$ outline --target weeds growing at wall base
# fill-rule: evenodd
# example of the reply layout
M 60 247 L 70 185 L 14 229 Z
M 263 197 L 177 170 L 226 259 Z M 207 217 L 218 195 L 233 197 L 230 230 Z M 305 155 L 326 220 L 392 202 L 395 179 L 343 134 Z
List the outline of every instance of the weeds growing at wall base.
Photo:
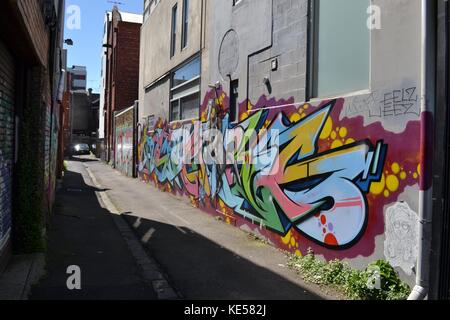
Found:
M 410 287 L 400 279 L 394 269 L 388 262 L 381 260 L 372 263 L 364 270 L 351 269 L 347 263 L 337 260 L 326 262 L 316 259 L 314 252 L 310 249 L 307 255 L 302 257 L 291 255 L 288 256 L 288 266 L 296 271 L 305 281 L 316 284 L 330 286 L 345 294 L 349 299 L 360 300 L 406 300 L 411 291 Z M 378 285 L 375 284 L 379 281 Z

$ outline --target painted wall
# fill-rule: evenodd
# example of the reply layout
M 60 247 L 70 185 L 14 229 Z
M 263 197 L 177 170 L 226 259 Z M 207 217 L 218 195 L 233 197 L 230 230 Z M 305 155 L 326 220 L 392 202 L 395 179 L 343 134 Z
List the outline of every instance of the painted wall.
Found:
M 12 55 L 7 49 L 2 41 L 0 41 L 0 79 L 3 79 L 0 82 L 0 259 L 2 256 L 3 250 L 9 238 L 11 228 L 12 196 L 11 190 L 12 188 L 12 176 L 14 157 L 14 108 L 14 98 L 15 93 L 14 82 L 15 82 L 14 71 L 15 62 Z
M 59 133 L 59 122 L 60 112 L 59 105 L 57 105 L 52 109 L 50 105 L 48 105 L 43 110 L 45 122 L 44 129 L 44 182 L 45 206 L 48 213 L 52 213 L 55 199 L 56 186 L 57 166 L 58 139 Z
M 150 16 L 141 27 L 141 41 L 143 41 L 143 55 L 141 55 L 141 68 L 143 68 L 143 87 L 147 86 L 172 69 L 196 53 L 200 49 L 201 31 L 201 17 L 202 7 L 204 0 L 198 1 L 189 1 L 189 15 L 188 46 L 181 51 L 182 18 L 183 0 L 170 0 L 160 2 Z M 177 4 L 178 12 L 177 19 L 176 54 L 170 59 L 170 42 L 171 22 L 172 8 Z M 163 30 L 166 32 L 155 32 L 155 29 Z
M 98 137 L 100 139 L 105 139 L 105 114 L 104 116 L 105 108 L 105 103 L 106 99 L 105 94 L 106 87 L 107 69 L 107 61 L 105 53 L 106 49 L 102 47 L 101 54 L 101 80 L 99 92 L 100 92 L 99 118 L 99 122 Z M 108 29 L 108 25 L 111 21 L 111 11 L 106 11 L 104 18 L 104 29 L 102 41 L 102 44 L 106 44 L 108 40 L 108 35 L 107 33 Z
M 128 110 L 115 117 L 115 165 L 117 169 L 127 176 L 132 177 L 133 175 L 134 160 L 133 156 L 134 132 L 134 109 L 132 108 Z
M 170 70 L 171 71 L 196 54 L 201 50 L 205 48 L 205 36 L 207 33 L 205 22 L 207 10 L 210 10 L 208 1 L 204 0 L 189 1 L 188 45 L 181 50 L 182 20 L 183 0 L 160 1 L 155 9 L 141 27 L 140 54 L 139 89 L 139 97 L 140 105 L 138 118 L 141 120 L 149 115 L 166 118 L 169 117 Z M 170 56 L 171 26 L 171 21 L 172 9 L 177 3 L 178 13 L 177 18 L 176 41 L 176 49 L 173 57 Z
M 343 94 L 338 97 L 322 97 L 305 102 L 307 83 L 306 73 L 307 69 L 307 0 L 245 0 L 235 7 L 225 1 L 210 1 L 209 30 L 213 30 L 208 38 L 210 46 L 201 77 L 211 83 L 220 81 L 221 87 L 215 92 L 202 83 L 201 121 L 184 123 L 169 123 L 163 116 L 154 128 L 145 128 L 139 138 L 138 153 L 138 170 L 142 179 L 153 183 L 161 190 L 189 197 L 193 205 L 242 229 L 259 235 L 278 247 L 302 256 L 310 247 L 326 259 L 346 259 L 355 267 L 363 267 L 376 259 L 385 259 L 392 263 L 407 282 L 413 283 L 417 256 L 418 198 L 420 191 L 429 188 L 421 172 L 421 124 L 430 121 L 430 115 L 420 113 L 420 0 L 373 0 L 381 9 L 382 29 L 371 31 L 371 60 L 370 87 L 360 92 Z M 240 82 L 240 101 L 238 122 L 229 122 L 229 75 Z M 267 76 L 273 85 L 270 92 L 261 83 Z M 267 62 L 278 58 L 279 66 L 274 72 Z M 229 145 L 236 146 L 231 154 L 226 152 Z M 264 19 L 248 18 L 272 16 Z M 191 161 L 181 162 L 182 157 Z

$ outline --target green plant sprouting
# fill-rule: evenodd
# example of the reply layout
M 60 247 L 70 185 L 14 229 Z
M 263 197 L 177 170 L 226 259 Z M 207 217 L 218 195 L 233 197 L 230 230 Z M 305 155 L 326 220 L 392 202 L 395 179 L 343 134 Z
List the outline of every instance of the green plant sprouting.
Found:
M 327 262 L 320 260 L 316 258 L 313 251 L 309 249 L 307 254 L 302 257 L 291 255 L 288 256 L 288 266 L 296 271 L 305 281 L 319 285 L 323 285 L 332 286 L 346 295 L 349 299 L 360 300 L 406 300 L 411 291 L 410 287 L 399 278 L 394 268 L 387 262 L 383 260 L 379 260 L 372 263 L 364 270 L 353 269 L 345 262 L 338 260 L 334 260 Z

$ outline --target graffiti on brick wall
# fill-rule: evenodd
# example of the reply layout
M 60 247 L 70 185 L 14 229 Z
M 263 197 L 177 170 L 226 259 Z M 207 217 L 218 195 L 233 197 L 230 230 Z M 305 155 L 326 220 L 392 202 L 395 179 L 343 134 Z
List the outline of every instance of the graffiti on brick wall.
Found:
M 133 116 L 133 110 L 130 110 L 116 117 L 115 127 L 115 137 L 116 141 L 115 150 L 115 164 L 116 168 L 124 174 L 128 176 L 133 176 L 133 137 L 134 133 Z
M 379 122 L 365 127 L 362 117 L 339 119 L 345 102 L 341 99 L 327 101 L 315 106 L 308 104 L 296 104 L 291 101 L 261 99 L 256 105 L 246 102 L 240 105 L 240 122 L 230 124 L 227 106 L 229 100 L 222 92 L 217 95 L 211 92 L 206 97 L 201 109 L 201 121 L 171 124 L 161 119 L 154 128 L 146 128 L 139 138 L 138 154 L 139 162 L 138 170 L 141 177 L 165 191 L 187 195 L 194 205 L 210 213 L 223 215 L 227 222 L 259 229 L 277 245 L 300 254 L 310 247 L 320 248 L 326 257 L 350 257 L 372 255 L 375 245 L 375 236 L 384 233 L 383 206 L 394 201 L 406 186 L 417 184 L 420 173 L 419 152 L 416 146 L 403 144 L 401 139 L 418 137 L 419 121 L 410 123 L 402 134 L 387 133 Z
M 11 179 L 11 173 L 10 166 L 4 157 L 2 152 L 0 149 L 0 250 L 1 250 L 8 236 L 11 226 L 11 193 L 10 189 L 11 187 L 10 183 Z
M 8 88 L 0 85 L 0 250 L 2 249 L 9 236 L 11 225 L 11 218 L 12 195 L 11 191 L 12 185 L 12 168 L 14 153 L 13 143 L 14 135 L 14 107 L 13 102 L 10 97 L 14 94 L 8 91 Z
M 52 110 L 49 105 L 47 108 L 45 134 L 46 134 L 45 141 L 45 171 L 46 199 L 49 211 L 51 211 L 55 200 L 57 160 L 58 143 L 59 121 L 59 115 L 57 110 Z

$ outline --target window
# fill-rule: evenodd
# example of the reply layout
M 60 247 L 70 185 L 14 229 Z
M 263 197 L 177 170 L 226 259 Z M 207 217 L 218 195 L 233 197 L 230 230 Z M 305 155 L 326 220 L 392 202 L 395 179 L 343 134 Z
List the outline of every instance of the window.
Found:
M 239 81 L 237 80 L 232 80 L 230 86 L 230 121 L 234 123 L 237 119 L 238 113 L 239 112 L 238 107 L 238 101 L 239 93 L 238 95 L 239 89 Z
M 172 12 L 171 31 L 171 40 L 170 57 L 173 57 L 175 53 L 176 49 L 176 40 L 177 16 L 177 5 L 176 5 L 172 8 Z
M 200 58 L 199 56 L 173 72 L 171 76 L 171 90 L 170 113 L 170 121 L 190 119 L 199 117 L 200 97 Z
M 189 0 L 183 0 L 183 13 L 182 20 L 183 18 L 182 27 L 182 49 L 186 47 L 187 45 L 188 40 L 188 36 L 189 14 Z
M 200 59 L 196 58 L 184 66 L 180 68 L 173 72 L 172 78 L 172 82 L 174 87 L 177 87 L 186 82 L 194 78 L 199 76 L 200 72 Z
M 310 95 L 315 98 L 322 97 L 327 97 L 369 88 L 370 66 L 370 32 L 366 25 L 367 15 L 367 9 L 370 4 L 370 0 L 317 0 L 312 2 L 313 23 L 312 28 L 313 49 L 311 71 L 311 90 Z

